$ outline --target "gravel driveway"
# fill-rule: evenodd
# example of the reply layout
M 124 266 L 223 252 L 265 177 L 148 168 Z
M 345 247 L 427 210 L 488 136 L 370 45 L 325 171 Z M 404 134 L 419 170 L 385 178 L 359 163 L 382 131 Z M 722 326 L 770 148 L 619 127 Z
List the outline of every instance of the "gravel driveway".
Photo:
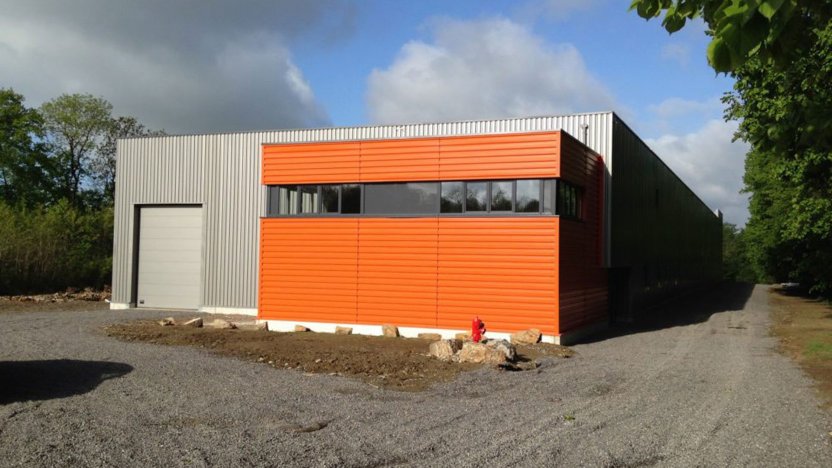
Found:
M 0 313 L 0 464 L 7 466 L 374 466 L 397 465 L 444 466 L 832 466 L 832 417 L 818 408 L 810 383 L 788 359 L 774 352 L 775 340 L 768 336 L 768 297 L 764 286 L 752 290 L 739 287 L 716 291 L 674 307 L 688 311 L 685 317 L 647 329 L 626 331 L 576 347 L 576 358 L 547 360 L 538 372 L 476 371 L 425 392 L 412 394 L 383 391 L 346 378 L 286 371 L 217 356 L 195 349 L 118 342 L 96 331 L 102 325 L 131 318 L 169 315 L 151 311 L 93 311 Z

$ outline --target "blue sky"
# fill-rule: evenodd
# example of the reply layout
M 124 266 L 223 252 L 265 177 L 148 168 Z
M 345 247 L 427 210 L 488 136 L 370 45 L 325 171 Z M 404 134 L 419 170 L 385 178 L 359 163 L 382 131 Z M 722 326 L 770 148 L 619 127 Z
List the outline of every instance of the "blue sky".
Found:
M 147 0 L 140 2 L 101 0 L 43 0 L 28 2 L 0 0 L 0 85 L 21 92 L 32 107 L 66 92 L 88 92 L 111 100 L 116 114 L 133 115 L 152 128 L 162 128 L 173 134 L 300 127 L 509 117 L 614 110 L 712 207 L 724 210 L 727 221 L 743 225 L 747 216 L 747 196 L 740 194 L 745 144 L 731 141 L 737 123 L 723 121 L 720 96 L 731 89 L 731 79 L 714 73 L 704 58 L 708 40 L 701 21 L 669 36 L 657 21 L 646 22 L 627 9 L 628 1 L 598 0 L 368 0 L 364 1 L 224 0 Z

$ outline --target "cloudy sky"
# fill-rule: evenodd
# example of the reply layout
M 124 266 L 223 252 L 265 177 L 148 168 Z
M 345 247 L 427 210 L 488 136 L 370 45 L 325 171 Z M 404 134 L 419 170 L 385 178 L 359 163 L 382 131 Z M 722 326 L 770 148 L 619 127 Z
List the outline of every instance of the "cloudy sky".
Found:
M 649 23 L 626 11 L 627 1 L 615 0 L 353 0 L 141 0 L 0 0 L 0 87 L 13 87 L 32 107 L 63 93 L 84 92 L 101 96 L 113 103 L 116 115 L 133 115 L 148 126 L 174 133 L 189 133 L 507 117 L 614 110 L 679 174 L 710 207 L 723 209 L 727 221 L 743 225 L 747 217 L 747 198 L 740 193 L 745 145 L 731 140 L 737 124 L 723 122 L 720 96 L 731 88 L 731 79 L 715 75 L 704 60 L 707 41 L 702 24 L 692 24 L 670 37 L 655 20 Z

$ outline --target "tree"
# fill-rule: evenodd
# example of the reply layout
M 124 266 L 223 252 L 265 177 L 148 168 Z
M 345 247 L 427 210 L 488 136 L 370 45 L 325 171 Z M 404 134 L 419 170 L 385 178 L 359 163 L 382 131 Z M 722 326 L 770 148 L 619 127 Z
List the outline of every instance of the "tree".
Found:
M 707 50 L 708 62 L 718 72 L 731 72 L 753 58 L 783 66 L 789 64 L 802 48 L 803 32 L 812 22 L 827 22 L 832 14 L 831 2 L 811 0 L 633 0 L 630 8 L 647 20 L 664 15 L 662 24 L 668 32 L 673 33 L 684 27 L 686 20 L 702 17 L 708 26 L 707 34 L 712 38 Z
M 165 131 L 152 131 L 148 129 L 135 118 L 122 116 L 114 119 L 105 134 L 101 145 L 91 161 L 90 168 L 91 177 L 102 192 L 105 199 L 112 202 L 114 199 L 116 159 L 117 140 L 121 138 L 129 138 L 147 136 L 160 136 L 165 135 Z
M 77 207 L 81 202 L 82 183 L 89 172 L 89 164 L 91 158 L 101 145 L 112 124 L 111 112 L 113 106 L 105 99 L 86 94 L 65 94 L 43 104 L 40 109 L 45 123 L 46 137 L 52 147 L 52 158 L 59 195 L 66 198 Z
M 46 168 L 48 164 L 43 145 L 40 141 L 43 136 L 43 120 L 36 110 L 25 107 L 23 96 L 10 89 L 0 89 L 0 199 L 10 204 L 21 203 L 28 206 L 41 203 L 46 199 L 48 190 Z
M 747 237 L 743 229 L 739 229 L 734 225 L 726 222 L 723 226 L 723 278 L 732 281 L 755 283 L 766 279 L 755 269 L 755 265 L 749 257 Z

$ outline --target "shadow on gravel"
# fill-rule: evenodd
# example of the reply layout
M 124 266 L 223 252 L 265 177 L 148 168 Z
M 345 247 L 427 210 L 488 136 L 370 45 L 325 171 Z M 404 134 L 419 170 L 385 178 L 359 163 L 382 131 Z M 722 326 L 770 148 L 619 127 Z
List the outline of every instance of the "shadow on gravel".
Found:
M 616 337 L 647 332 L 680 326 L 685 326 L 705 322 L 714 314 L 718 313 L 742 310 L 752 293 L 755 285 L 744 283 L 725 283 L 706 291 L 699 291 L 686 294 L 661 304 L 643 312 L 634 323 L 620 324 L 614 324 L 606 331 L 586 337 L 580 343 L 593 343 Z
M 64 360 L 10 361 L 0 361 L 0 404 L 23 401 L 44 400 L 68 397 L 89 392 L 106 380 L 123 376 L 132 371 L 134 367 L 123 363 L 99 361 Z

